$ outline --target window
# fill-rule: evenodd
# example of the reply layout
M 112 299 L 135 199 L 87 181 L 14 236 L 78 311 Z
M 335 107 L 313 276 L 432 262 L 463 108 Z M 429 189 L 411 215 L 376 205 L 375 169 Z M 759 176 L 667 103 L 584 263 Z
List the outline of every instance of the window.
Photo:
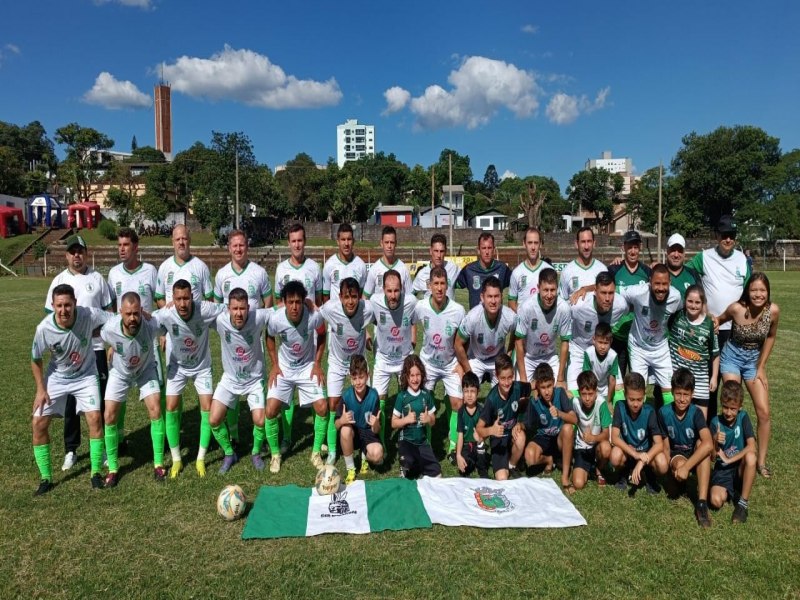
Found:
M 492 219 L 489 217 L 481 217 L 479 220 L 479 227 L 482 228 L 491 228 L 492 226 Z
M 347 152 L 345 155 L 346 160 L 354 160 L 356 157 L 355 153 L 353 152 Z
M 396 223 L 405 223 L 406 221 L 406 215 L 397 215 Z
M 355 149 L 359 152 L 365 152 L 366 148 L 364 145 L 356 145 Z

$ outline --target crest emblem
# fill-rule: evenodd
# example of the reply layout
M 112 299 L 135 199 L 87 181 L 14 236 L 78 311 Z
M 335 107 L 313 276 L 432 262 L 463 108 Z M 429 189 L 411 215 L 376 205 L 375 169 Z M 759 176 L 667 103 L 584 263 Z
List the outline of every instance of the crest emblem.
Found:
M 86 291 L 90 293 L 93 292 L 94 288 L 95 287 L 91 284 L 93 283 L 87 283 L 85 287 Z
M 591 321 L 586 321 L 584 324 L 584 331 L 586 332 L 590 332 L 592 329 L 592 325 Z
M 335 282 L 339 282 L 339 270 L 337 269 L 338 270 L 334 270 L 332 274 L 332 281 Z
M 225 339 L 226 343 L 231 343 L 231 335 L 229 331 L 226 331 L 225 334 Z
M 337 324 L 336 327 L 336 334 L 339 335 L 343 335 L 343 325 L 341 324 Z
M 477 336 L 477 340 L 478 344 L 483 344 L 484 342 L 484 337 L 483 333 L 479 333 Z M 449 336 L 449 331 L 448 334 Z
M 525 287 L 527 283 L 527 275 L 522 275 L 520 279 L 520 287 Z
M 428 316 L 426 316 L 423 318 L 423 322 L 425 329 L 428 329 L 430 324 L 430 321 Z
M 180 335 L 179 334 L 179 327 L 177 324 L 173 324 L 172 327 L 172 334 L 176 336 Z
M 167 285 L 172 285 L 174 282 L 174 272 L 169 272 L 167 276 Z
M 506 495 L 503 488 L 480 487 L 473 490 L 477 508 L 486 512 L 501 514 L 514 510 L 515 506 Z
M 647 316 L 649 313 L 649 307 L 647 306 L 643 306 L 642 309 L 642 315 Z
M 116 345 L 115 349 L 116 353 L 122 356 L 124 356 L 123 348 L 123 344 L 121 342 L 117 342 Z
M 531 320 L 530 328 L 533 330 L 534 330 L 537 328 L 538 324 L 538 319 L 535 318 Z
M 473 276 L 472 286 L 474 290 L 479 290 L 481 287 L 481 283 L 480 276 L 476 275 Z
M 115 283 L 115 291 L 118 297 L 119 296 L 122 294 L 122 283 L 118 281 L 118 282 Z
M 381 312 L 379 317 L 379 321 L 381 325 L 385 325 L 386 321 L 386 314 L 382 312 Z
M 223 286 L 223 290 L 226 294 L 230 292 L 230 281 L 228 280 L 229 281 L 225 281 Z
M 579 279 L 577 276 L 573 276 L 571 279 L 572 286 L 575 290 L 576 289 L 579 287 Z

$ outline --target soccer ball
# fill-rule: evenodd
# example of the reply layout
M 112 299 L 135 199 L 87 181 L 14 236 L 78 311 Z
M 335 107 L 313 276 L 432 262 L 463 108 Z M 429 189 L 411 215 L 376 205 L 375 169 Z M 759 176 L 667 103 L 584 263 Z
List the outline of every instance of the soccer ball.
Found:
M 238 485 L 228 485 L 220 493 L 217 500 L 217 512 L 225 521 L 232 521 L 241 517 L 246 510 L 247 502 L 244 492 Z
M 326 465 L 321 469 L 319 470 L 316 476 L 315 485 L 318 494 L 323 496 L 332 494 L 338 491 L 341 479 L 338 471 L 334 465 Z

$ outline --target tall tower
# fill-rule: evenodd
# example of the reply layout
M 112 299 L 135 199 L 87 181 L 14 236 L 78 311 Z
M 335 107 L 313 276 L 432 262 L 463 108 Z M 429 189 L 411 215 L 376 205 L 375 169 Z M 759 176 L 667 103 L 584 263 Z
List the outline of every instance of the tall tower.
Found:
M 164 82 L 163 75 L 158 84 L 154 86 L 155 122 L 155 139 L 156 149 L 162 151 L 168 161 L 172 161 L 172 134 L 171 111 L 171 88 L 169 84 Z

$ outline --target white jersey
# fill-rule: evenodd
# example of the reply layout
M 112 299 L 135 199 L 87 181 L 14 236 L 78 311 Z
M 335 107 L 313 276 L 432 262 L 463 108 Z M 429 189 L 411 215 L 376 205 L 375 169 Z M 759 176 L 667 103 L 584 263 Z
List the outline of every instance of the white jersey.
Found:
M 285 306 L 276 309 L 270 319 L 267 330 L 270 337 L 280 338 L 281 343 L 278 349 L 278 355 L 279 365 L 281 369 L 301 370 L 313 364 L 317 346 L 315 333 L 320 334 L 325 333 L 325 323 L 321 313 L 317 310 L 311 312 L 304 306 L 300 322 L 296 324 L 290 321 L 286 315 Z
M 418 271 L 414 280 L 412 288 L 412 292 L 415 294 L 418 292 L 424 292 L 427 297 L 430 293 L 428 286 L 430 278 L 430 272 L 431 270 L 430 263 Z M 447 274 L 447 296 L 454 301 L 455 298 L 455 286 L 460 270 L 458 266 L 449 261 L 445 261 L 443 265 Z
M 110 290 L 102 275 L 88 266 L 84 273 L 76 273 L 66 269 L 57 275 L 52 281 L 45 300 L 45 310 L 53 313 L 52 300 L 52 292 L 55 287 L 62 284 L 68 284 L 73 288 L 78 306 L 101 309 L 105 310 L 111 307 L 113 302 Z M 103 350 L 103 342 L 98 335 L 92 338 L 92 350 Z
M 529 358 L 538 362 L 558 354 L 559 337 L 561 341 L 569 341 L 572 336 L 572 317 L 568 302 L 558 298 L 553 306 L 546 312 L 542 307 L 539 295 L 535 294 L 518 307 L 515 336 L 520 339 L 525 338 L 525 355 Z
M 382 258 L 371 264 L 367 274 L 367 278 L 364 288 L 364 296 L 368 298 L 376 294 L 383 294 L 383 277 L 388 270 L 395 270 L 400 274 L 402 290 L 404 294 L 412 294 L 412 284 L 407 266 L 399 258 L 391 265 L 387 265 Z
M 576 260 L 570 261 L 560 273 L 560 280 L 559 293 L 562 298 L 566 300 L 577 290 L 585 286 L 595 285 L 597 275 L 607 271 L 606 265 L 593 258 L 591 264 L 585 267 Z
M 319 311 L 326 322 L 328 327 L 328 341 L 329 363 L 336 361 L 339 365 L 349 366 L 352 356 L 365 353 L 366 335 L 366 329 L 373 319 L 373 313 L 371 303 L 362 299 L 358 303 L 355 313 L 352 317 L 346 315 L 340 301 L 332 299 L 322 306 Z
M 169 360 L 189 372 L 198 372 L 211 367 L 211 356 L 209 346 L 209 329 L 219 314 L 225 310 L 224 306 L 210 302 L 193 302 L 192 313 L 188 320 L 184 320 L 178 313 L 175 306 L 160 309 L 153 314 L 153 318 L 168 335 L 171 349 Z
M 606 398 L 598 394 L 592 409 L 588 414 L 584 413 L 584 409 L 578 396 L 575 396 L 572 401 L 574 411 L 578 418 L 574 447 L 578 449 L 588 450 L 594 448 L 596 444 L 585 441 L 583 437 L 583 431 L 588 428 L 594 436 L 598 434 L 603 430 L 602 420 L 610 421 L 610 415 L 606 403 Z
M 367 266 L 361 258 L 355 255 L 352 258 L 349 262 L 344 262 L 339 258 L 338 253 L 333 255 L 325 262 L 322 273 L 323 283 L 322 293 L 332 300 L 338 300 L 341 281 L 350 276 L 358 281 L 360 290 L 363 290 L 367 279 Z
M 100 334 L 105 344 L 113 349 L 112 368 L 121 376 L 126 379 L 138 378 L 145 370 L 152 367 L 154 363 L 154 339 L 159 333 L 159 326 L 155 319 L 142 320 L 138 331 L 133 337 L 124 333 L 121 315 L 114 315 L 102 328 Z
M 609 396 L 608 383 L 609 376 L 615 377 L 617 384 L 622 382 L 617 352 L 610 347 L 605 357 L 601 360 L 598 356 L 594 345 L 591 345 L 583 351 L 583 356 L 582 371 L 591 370 L 598 379 L 598 393 L 604 396 Z M 612 394 L 615 390 L 610 391 Z
M 155 297 L 157 286 L 157 272 L 154 266 L 148 263 L 142 263 L 133 271 L 128 271 L 122 263 L 111 268 L 108 277 L 108 283 L 112 297 L 117 305 L 117 312 L 119 312 L 121 297 L 128 292 L 135 292 L 140 296 L 142 310 L 148 313 L 154 312 L 157 308 Z
M 629 345 L 645 352 L 658 351 L 668 347 L 668 319 L 681 308 L 683 303 L 680 293 L 676 288 L 670 286 L 668 296 L 663 303 L 656 302 L 651 292 L 649 284 L 643 282 L 637 285 L 627 287 L 620 291 L 620 295 L 629 305 L 633 320 L 629 338 Z
M 539 276 L 541 271 L 547 268 L 554 268 L 550 264 L 544 261 L 540 260 L 536 268 L 531 268 L 526 259 L 512 271 L 508 295 L 508 300 L 517 302 L 518 309 L 527 299 L 538 293 Z
M 93 331 L 101 326 L 114 315 L 97 308 L 78 306 L 76 310 L 75 322 L 71 328 L 63 329 L 57 325 L 54 313 L 44 317 L 37 327 L 32 344 L 31 357 L 33 361 L 41 361 L 48 350 L 51 356 L 46 372 L 47 377 L 53 374 L 62 379 L 77 379 L 97 373 L 96 362 L 91 343 Z
M 273 309 L 256 309 L 250 311 L 247 319 L 241 329 L 237 329 L 231 322 L 230 314 L 226 311 L 218 315 L 216 319 L 216 329 L 219 335 L 221 343 L 221 353 L 224 375 L 238 386 L 245 387 L 259 380 L 263 380 L 265 375 L 265 365 L 263 335 L 272 314 Z
M 459 326 L 458 335 L 464 340 L 469 342 L 468 353 L 468 358 L 489 361 L 505 351 L 507 343 L 508 334 L 513 333 L 516 323 L 516 313 L 507 306 L 502 306 L 493 326 L 489 324 L 483 304 L 472 308 L 466 315 Z
M 229 300 L 229 292 L 239 287 L 247 292 L 249 309 L 253 311 L 265 305 L 264 299 L 272 295 L 272 289 L 268 275 L 265 269 L 252 261 L 248 261 L 243 270 L 239 272 L 233 267 L 233 263 L 229 262 L 217 272 L 215 277 L 214 296 L 215 300 L 228 306 Z
M 405 357 L 413 353 L 412 339 L 411 335 L 412 327 L 417 321 L 416 309 L 417 301 L 415 297 L 409 293 L 404 296 L 403 300 L 395 310 L 391 310 L 387 307 L 385 295 L 381 294 L 374 295 L 370 298 L 370 302 L 374 316 L 375 328 L 374 342 L 377 348 L 376 355 L 376 360 L 380 360 L 384 363 L 390 365 L 402 364 Z
M 318 264 L 313 259 L 305 258 L 303 264 L 299 266 L 293 265 L 289 259 L 285 260 L 278 265 L 276 269 L 274 294 L 276 299 L 279 299 L 284 286 L 290 281 L 298 281 L 303 284 L 309 297 L 314 300 L 317 294 L 322 294 L 322 275 Z
M 417 321 L 422 323 L 424 329 L 423 346 L 419 356 L 426 364 L 441 368 L 445 368 L 455 359 L 454 338 L 465 315 L 465 308 L 453 300 L 447 299 L 445 306 L 441 311 L 437 311 L 433 308 L 430 296 L 417 303 L 416 309 Z
M 615 294 L 611 309 L 606 313 L 598 315 L 594 293 L 588 293 L 581 301 L 570 307 L 572 318 L 572 336 L 570 342 L 571 354 L 579 350 L 575 361 L 579 359 L 585 349 L 592 345 L 592 341 L 597 324 L 601 321 L 613 325 L 628 312 L 628 304 L 620 295 Z
M 750 275 L 750 271 L 746 257 L 741 251 L 735 250 L 727 257 L 721 256 L 715 247 L 703 251 L 694 256 L 687 266 L 693 267 L 701 276 L 702 285 L 707 296 L 708 312 L 713 315 L 718 316 L 722 314 L 730 304 L 740 299 Z M 729 330 L 732 325 L 732 321 L 720 325 L 720 330 Z
M 163 261 L 158 270 L 157 288 L 155 296 L 156 300 L 165 300 L 167 304 L 173 300 L 173 284 L 180 280 L 185 280 L 191 284 L 192 297 L 195 302 L 211 299 L 213 292 L 213 287 L 208 266 L 199 258 L 192 256 L 184 264 L 178 264 L 174 256 Z

